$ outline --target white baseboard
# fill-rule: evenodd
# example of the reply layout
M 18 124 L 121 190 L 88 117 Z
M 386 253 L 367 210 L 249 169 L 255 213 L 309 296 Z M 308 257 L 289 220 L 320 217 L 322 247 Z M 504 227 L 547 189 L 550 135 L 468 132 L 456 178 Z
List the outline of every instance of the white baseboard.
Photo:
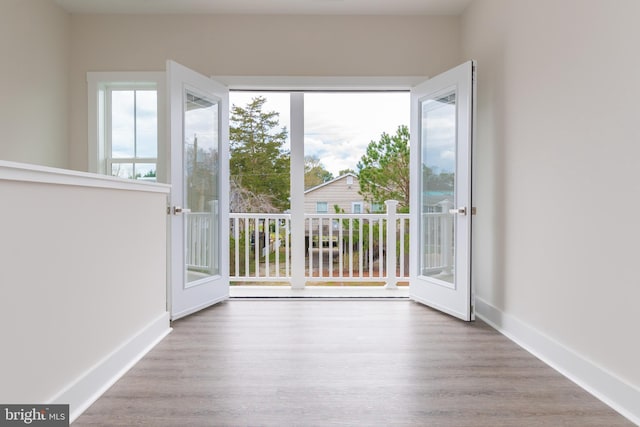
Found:
M 109 388 L 119 379 L 171 331 L 169 320 L 169 313 L 164 313 L 151 322 L 130 339 L 117 348 L 50 400 L 50 403 L 70 404 L 70 422 L 74 421 Z
M 587 391 L 619 413 L 634 423 L 640 425 L 640 389 L 628 383 L 558 342 L 518 319 L 503 312 L 480 298 L 476 298 L 476 313 L 478 317 L 529 352 Z

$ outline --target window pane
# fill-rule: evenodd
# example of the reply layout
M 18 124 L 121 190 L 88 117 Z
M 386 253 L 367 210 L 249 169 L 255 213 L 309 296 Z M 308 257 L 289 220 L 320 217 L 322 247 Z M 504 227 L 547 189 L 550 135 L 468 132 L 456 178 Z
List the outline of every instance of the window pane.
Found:
M 157 156 L 157 98 L 157 92 L 153 90 L 137 90 L 136 95 L 136 157 L 147 158 L 156 158 Z
M 111 158 L 129 158 L 134 157 L 135 153 L 134 147 L 135 131 L 134 90 L 113 90 L 111 94 Z
M 97 122 L 98 130 L 97 141 L 97 146 L 99 154 L 99 158 L 101 162 L 104 161 L 105 157 L 108 157 L 109 153 L 106 153 L 105 149 L 106 117 L 106 104 L 105 97 L 106 99 L 106 94 L 104 89 L 98 89 L 98 118 Z M 101 173 L 107 174 L 110 172 L 106 170 L 106 164 L 102 163 L 98 169 Z
M 149 181 L 156 181 L 156 163 L 135 163 L 135 179 L 139 179 Z
M 118 177 L 128 179 L 132 179 L 134 175 L 134 169 L 132 163 L 113 163 L 112 166 L 111 174 Z

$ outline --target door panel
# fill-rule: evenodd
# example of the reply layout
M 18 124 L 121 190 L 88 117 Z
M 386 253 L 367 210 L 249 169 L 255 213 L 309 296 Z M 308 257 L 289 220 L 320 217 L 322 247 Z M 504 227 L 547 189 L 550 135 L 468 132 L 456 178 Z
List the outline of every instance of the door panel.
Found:
M 214 81 L 172 61 L 167 62 L 168 85 L 170 93 L 170 172 L 172 188 L 170 213 L 171 217 L 171 244 L 170 303 L 172 320 L 182 317 L 228 298 L 229 294 L 228 245 L 228 90 Z
M 470 277 L 471 247 L 471 155 L 473 128 L 474 62 L 468 62 L 431 79 L 411 90 L 411 213 L 412 236 L 418 237 L 411 240 L 411 253 L 414 257 L 410 277 L 410 297 L 415 300 L 465 320 L 473 320 L 471 281 Z

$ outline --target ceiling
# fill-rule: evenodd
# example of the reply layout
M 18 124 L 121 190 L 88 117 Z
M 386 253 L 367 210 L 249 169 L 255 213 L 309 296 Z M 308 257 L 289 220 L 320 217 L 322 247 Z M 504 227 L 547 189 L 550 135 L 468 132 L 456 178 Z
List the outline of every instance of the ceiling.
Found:
M 199 13 L 222 14 L 289 14 L 312 15 L 459 15 L 472 0 L 54 0 L 70 13 L 83 14 L 195 14 Z

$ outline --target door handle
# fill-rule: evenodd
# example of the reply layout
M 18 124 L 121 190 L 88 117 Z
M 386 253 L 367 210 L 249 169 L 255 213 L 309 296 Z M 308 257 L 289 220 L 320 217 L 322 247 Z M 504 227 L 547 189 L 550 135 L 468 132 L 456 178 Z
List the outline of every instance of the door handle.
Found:
M 172 210 L 174 215 L 184 214 L 185 213 L 189 213 L 192 211 L 189 209 L 183 208 L 179 206 L 174 206 Z
M 452 214 L 456 214 L 464 216 L 468 215 L 467 214 L 467 208 L 465 207 L 461 207 L 463 208 L 449 209 L 449 213 Z

